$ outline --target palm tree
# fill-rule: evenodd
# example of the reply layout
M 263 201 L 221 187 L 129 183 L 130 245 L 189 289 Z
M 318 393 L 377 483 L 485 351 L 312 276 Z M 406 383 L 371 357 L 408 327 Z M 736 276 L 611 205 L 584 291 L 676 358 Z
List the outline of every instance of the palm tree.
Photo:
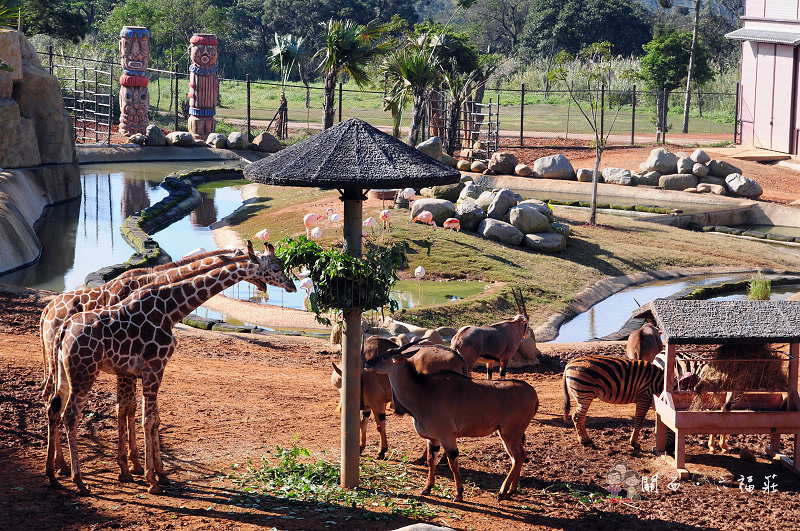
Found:
M 454 69 L 446 69 L 442 72 L 444 92 L 447 97 L 446 129 L 447 133 L 443 143 L 443 150 L 452 156 L 459 139 L 459 123 L 461 116 L 461 110 L 464 104 L 472 95 L 476 88 L 474 83 L 480 72 L 476 70 L 468 74 L 461 73 Z
M 375 20 L 364 26 L 349 20 L 342 21 L 331 19 L 321 25 L 325 28 L 326 38 L 326 46 L 317 52 L 316 56 L 322 56 L 322 61 L 319 67 L 324 71 L 323 129 L 333 127 L 335 88 L 339 74 L 347 75 L 360 87 L 366 86 L 369 81 L 367 66 L 376 58 L 390 51 L 389 42 L 380 42 L 379 39 L 387 27 Z
M 384 60 L 382 70 L 391 84 L 385 108 L 391 110 L 395 123 L 395 136 L 399 136 L 399 125 L 405 105 L 410 98 L 413 102 L 412 113 L 412 118 L 407 141 L 409 145 L 416 146 L 419 137 L 426 93 L 429 86 L 439 78 L 438 61 L 418 43 L 397 50 Z M 420 39 L 424 40 L 426 35 Z
M 23 0 L 0 0 L 0 26 L 10 26 L 12 23 L 17 24 L 20 14 Z
M 300 60 L 305 56 L 306 51 L 303 47 L 303 37 L 296 37 L 290 34 L 281 36 L 277 32 L 274 34 L 275 44 L 270 51 L 270 60 L 272 67 L 280 72 L 281 78 L 281 88 L 279 104 L 279 108 L 276 114 L 277 119 L 276 128 L 277 137 L 281 139 L 285 138 L 287 134 L 288 110 L 288 104 L 285 95 L 285 86 L 294 67 Z

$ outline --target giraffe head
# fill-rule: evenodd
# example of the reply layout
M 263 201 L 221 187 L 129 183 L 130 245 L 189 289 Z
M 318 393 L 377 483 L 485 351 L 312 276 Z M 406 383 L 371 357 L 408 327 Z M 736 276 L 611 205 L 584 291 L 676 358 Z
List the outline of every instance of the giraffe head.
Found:
M 298 291 L 292 279 L 285 274 L 283 264 L 276 256 L 272 244 L 266 243 L 266 250 L 264 253 L 254 252 L 251 240 L 247 240 L 247 253 L 251 261 L 260 266 L 256 277 L 249 278 L 248 281 L 255 285 L 260 289 L 265 292 L 267 291 L 267 285 L 271 285 L 283 288 L 289 293 Z

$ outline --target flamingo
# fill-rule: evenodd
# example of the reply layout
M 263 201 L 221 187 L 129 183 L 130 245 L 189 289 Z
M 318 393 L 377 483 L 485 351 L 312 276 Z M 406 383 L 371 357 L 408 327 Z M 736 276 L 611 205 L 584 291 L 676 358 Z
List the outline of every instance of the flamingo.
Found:
M 423 266 L 419 266 L 414 270 L 414 275 L 417 280 L 418 284 L 418 304 L 422 305 L 421 304 L 421 286 L 420 281 L 422 277 L 426 274 L 426 272 Z
M 317 239 L 321 237 L 322 233 L 322 229 L 319 227 L 314 227 L 314 228 L 310 230 L 310 237 L 313 239 Z
M 382 210 L 380 214 L 380 219 L 384 222 L 384 226 L 387 230 L 390 228 L 390 224 L 392 216 L 392 212 L 389 210 Z
M 304 267 L 298 274 L 297 272 L 297 277 L 303 279 L 309 276 L 311 272 L 308 268 L 304 266 Z
M 422 223 L 429 224 L 432 222 L 432 217 L 433 219 L 432 213 L 428 211 L 421 211 L 413 220 L 414 222 L 418 222 Z
M 265 242 L 269 239 L 270 233 L 271 232 L 267 229 L 263 229 L 255 234 L 253 237 L 255 239 L 262 240 L 260 241 Z
M 406 188 L 400 192 L 400 196 L 404 199 L 408 200 L 416 194 L 414 193 L 416 193 L 414 189 L 409 187 L 410 188 Z
M 458 233 L 460 230 L 460 221 L 456 218 L 447 218 L 443 224 L 443 227 L 449 229 L 450 234 L 454 228 Z
M 199 247 L 191 251 L 182 257 L 182 258 L 186 258 L 195 255 L 203 253 L 207 252 L 206 251 L 203 247 Z
M 314 213 L 309 213 L 304 216 L 303 221 L 307 232 L 307 236 L 310 236 L 311 227 L 315 226 L 322 218 L 322 216 L 318 214 Z
M 326 213 L 328 216 L 329 221 L 332 223 L 337 223 L 341 221 L 342 219 L 341 215 L 334 213 L 334 211 L 332 208 L 328 208 Z
M 310 291 L 313 287 L 313 282 L 311 278 L 309 277 L 305 277 L 307 278 L 303 278 L 299 285 L 300 288 L 305 289 L 307 294 L 306 297 L 306 301 L 308 301 L 310 295 Z
M 372 217 L 368 217 L 367 219 L 363 221 L 363 225 L 368 228 L 373 228 L 377 225 L 377 221 L 376 219 Z

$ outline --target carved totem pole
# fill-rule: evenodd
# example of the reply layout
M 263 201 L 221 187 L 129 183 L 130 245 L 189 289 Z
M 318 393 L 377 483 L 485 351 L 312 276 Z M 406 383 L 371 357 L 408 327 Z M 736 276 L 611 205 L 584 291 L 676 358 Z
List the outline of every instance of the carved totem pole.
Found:
M 216 64 L 218 56 L 218 42 L 214 34 L 194 34 L 190 40 L 189 53 L 191 60 L 189 83 L 189 108 L 188 129 L 197 140 L 205 140 L 209 134 L 215 131 L 216 121 L 214 117 L 219 91 L 219 83 Z
M 120 120 L 119 133 L 128 136 L 138 133 L 144 133 L 149 123 L 148 114 L 150 101 L 148 88 L 147 67 L 150 55 L 149 32 L 145 27 L 124 26 L 121 31 L 119 44 L 123 73 L 120 79 Z

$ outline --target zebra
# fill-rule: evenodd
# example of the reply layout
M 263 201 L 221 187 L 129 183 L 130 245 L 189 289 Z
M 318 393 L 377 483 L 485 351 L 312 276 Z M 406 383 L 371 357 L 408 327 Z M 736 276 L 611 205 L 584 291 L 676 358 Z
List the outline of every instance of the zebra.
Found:
M 594 446 L 585 428 L 585 420 L 592 401 L 596 398 L 610 404 L 624 404 L 635 403 L 634 429 L 630 439 L 630 443 L 635 452 L 639 450 L 638 438 L 645 417 L 653 401 L 653 395 L 658 393 L 663 384 L 664 372 L 662 368 L 651 362 L 610 356 L 591 355 L 578 358 L 568 363 L 565 368 L 563 378 L 564 406 L 564 420 L 568 421 L 571 417 L 581 443 L 586 446 Z M 571 396 L 577 404 L 574 411 L 570 416 Z

